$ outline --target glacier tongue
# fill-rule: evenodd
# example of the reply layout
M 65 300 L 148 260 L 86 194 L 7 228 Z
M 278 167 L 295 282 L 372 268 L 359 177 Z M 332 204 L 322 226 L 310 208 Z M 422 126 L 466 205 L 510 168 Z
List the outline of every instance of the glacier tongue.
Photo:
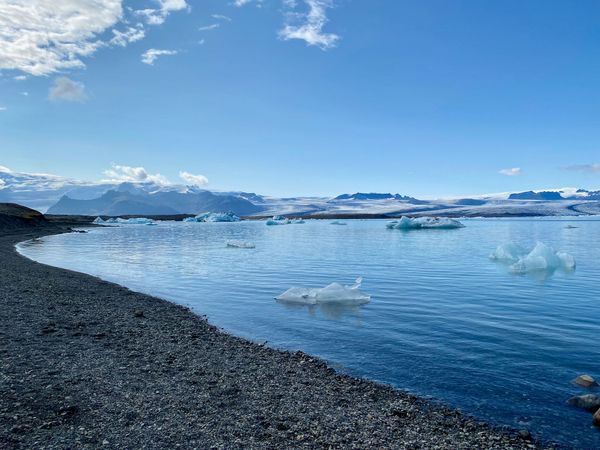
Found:
M 333 304 L 356 305 L 364 304 L 370 302 L 371 296 L 359 290 L 362 282 L 362 277 L 359 277 L 354 285 L 350 286 L 345 286 L 338 283 L 332 283 L 322 288 L 313 288 L 293 287 L 276 297 L 276 301 L 292 303 L 312 305 L 319 304 Z

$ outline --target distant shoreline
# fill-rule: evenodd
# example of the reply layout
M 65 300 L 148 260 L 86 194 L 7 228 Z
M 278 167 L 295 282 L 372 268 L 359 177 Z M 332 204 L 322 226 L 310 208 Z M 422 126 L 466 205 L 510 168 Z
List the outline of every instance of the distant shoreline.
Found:
M 336 373 L 322 361 L 304 354 L 278 351 L 224 333 L 187 309 L 163 300 L 138 293 L 88 275 L 39 264 L 18 255 L 13 246 L 20 241 L 69 231 L 76 222 L 0 230 L 0 300 L 1 359 L 0 376 L 0 440 L 14 448 L 29 448 L 37 446 L 93 448 L 102 445 L 111 447 L 208 448 L 381 448 L 482 448 L 509 449 L 542 448 L 539 444 L 518 436 L 514 431 L 493 428 L 445 407 L 434 404 L 390 387 Z

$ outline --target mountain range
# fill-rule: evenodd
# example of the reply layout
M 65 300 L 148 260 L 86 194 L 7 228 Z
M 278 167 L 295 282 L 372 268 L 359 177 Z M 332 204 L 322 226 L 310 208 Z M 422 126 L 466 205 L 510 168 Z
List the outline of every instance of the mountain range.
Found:
M 279 198 L 241 191 L 225 192 L 215 192 L 193 186 L 173 185 L 163 185 L 152 182 L 127 182 L 109 181 L 96 183 L 79 181 L 53 175 L 17 173 L 0 166 L 0 202 L 18 203 L 51 214 L 101 215 L 105 216 L 195 214 L 206 212 L 231 212 L 243 216 L 293 215 L 302 216 L 395 216 L 404 214 L 417 215 L 461 216 L 515 216 L 600 214 L 600 192 L 581 189 L 533 190 L 529 191 L 453 199 L 425 200 L 402 194 L 363 192 L 347 193 L 332 197 L 301 197 Z

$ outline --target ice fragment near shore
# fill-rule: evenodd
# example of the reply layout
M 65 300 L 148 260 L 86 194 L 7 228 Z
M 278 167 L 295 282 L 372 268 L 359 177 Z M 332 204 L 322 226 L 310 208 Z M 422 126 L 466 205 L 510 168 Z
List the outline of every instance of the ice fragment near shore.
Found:
M 342 226 L 347 225 L 347 223 L 341 221 L 335 220 L 330 223 L 331 225 L 335 225 Z
M 252 249 L 255 248 L 255 244 L 248 242 L 237 240 L 230 240 L 228 241 L 227 242 L 227 247 L 236 248 Z
M 209 212 L 207 213 L 200 214 L 196 216 L 184 219 L 184 222 L 237 222 L 242 220 L 238 216 L 231 212 L 223 213 L 215 213 Z
M 334 304 L 357 305 L 368 303 L 370 300 L 370 295 L 366 294 L 359 290 L 362 282 L 362 277 L 359 277 L 354 285 L 350 286 L 345 286 L 338 283 L 332 283 L 323 288 L 311 288 L 293 287 L 276 297 L 276 300 L 283 302 L 312 305 L 317 304 Z
M 283 216 L 275 216 L 265 222 L 267 226 L 270 226 L 278 225 L 299 224 L 304 224 L 305 222 L 304 220 L 300 219 L 289 219 Z
M 455 229 L 465 227 L 462 223 L 456 220 L 448 218 L 430 217 L 425 217 L 411 218 L 403 216 L 398 220 L 391 221 L 385 226 L 389 229 L 409 230 L 418 229 Z
M 103 220 L 101 217 L 97 217 L 93 222 L 94 224 L 105 225 L 156 225 L 156 222 L 154 220 L 146 218 L 134 218 L 124 219 L 119 217 L 117 218 L 108 218 L 107 220 Z
M 522 274 L 541 271 L 553 271 L 558 269 L 567 270 L 574 270 L 576 266 L 575 258 L 570 254 L 556 251 L 552 248 L 540 242 L 538 242 L 534 248 L 529 252 L 518 245 L 511 243 L 498 246 L 490 258 L 501 262 L 512 263 L 509 267 L 510 272 L 518 274 Z

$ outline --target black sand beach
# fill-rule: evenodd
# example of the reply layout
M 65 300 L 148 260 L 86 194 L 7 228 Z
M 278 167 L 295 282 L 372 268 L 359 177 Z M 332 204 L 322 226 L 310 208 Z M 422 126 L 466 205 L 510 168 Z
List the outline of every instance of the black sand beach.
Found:
M 303 354 L 278 351 L 225 334 L 185 308 L 85 275 L 35 263 L 15 253 L 14 244 L 35 236 L 66 231 L 66 226 L 56 224 L 28 226 L 0 224 L 0 442 L 1 448 L 201 448 L 368 448 L 511 449 L 540 448 L 539 444 L 520 437 L 516 432 L 499 430 L 389 387 L 338 374 L 323 362 Z

